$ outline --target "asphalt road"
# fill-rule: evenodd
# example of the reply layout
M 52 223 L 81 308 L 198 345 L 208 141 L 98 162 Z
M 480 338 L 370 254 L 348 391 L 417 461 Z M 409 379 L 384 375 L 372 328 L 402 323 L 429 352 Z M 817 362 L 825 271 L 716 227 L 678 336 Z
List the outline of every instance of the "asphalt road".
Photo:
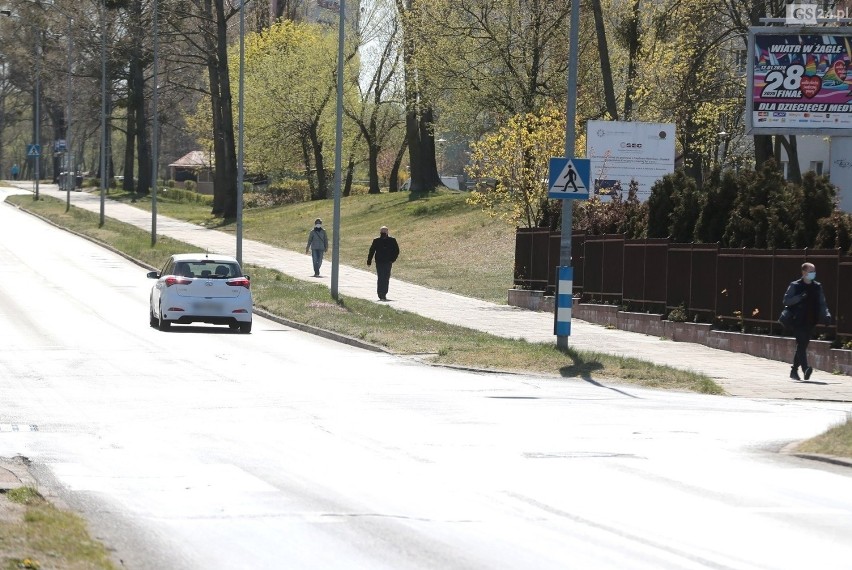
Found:
M 5 205 L 0 207 L 0 457 L 28 456 L 38 479 L 90 520 L 94 535 L 110 545 L 125 567 L 134 569 L 331 568 L 399 569 L 696 568 L 848 568 L 852 552 L 852 470 L 777 454 L 783 444 L 817 434 L 845 417 L 849 404 L 737 399 L 645 390 L 621 385 L 454 371 L 340 345 L 256 317 L 252 334 L 242 335 L 210 326 L 175 327 L 165 334 L 148 327 L 146 270 Z

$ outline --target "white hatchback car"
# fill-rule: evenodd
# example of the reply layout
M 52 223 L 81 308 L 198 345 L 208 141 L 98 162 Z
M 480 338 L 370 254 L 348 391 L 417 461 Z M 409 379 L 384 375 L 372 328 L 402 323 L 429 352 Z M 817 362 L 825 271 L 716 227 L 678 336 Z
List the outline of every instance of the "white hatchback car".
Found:
M 244 333 L 250 333 L 252 326 L 252 311 L 253 303 L 249 275 L 243 275 L 240 265 L 234 257 L 201 253 L 189 254 L 172 255 L 160 271 L 152 271 L 147 274 L 148 279 L 157 279 L 150 293 L 150 326 L 166 331 L 173 323 L 186 324 L 197 322 L 227 325 Z

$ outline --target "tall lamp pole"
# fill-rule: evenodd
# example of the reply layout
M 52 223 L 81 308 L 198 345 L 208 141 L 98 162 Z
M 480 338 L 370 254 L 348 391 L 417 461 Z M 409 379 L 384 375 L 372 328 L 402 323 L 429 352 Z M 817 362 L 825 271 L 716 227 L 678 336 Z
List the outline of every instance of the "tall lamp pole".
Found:
M 106 57 L 106 7 L 105 0 L 101 1 L 101 37 L 102 83 L 101 130 L 101 158 L 100 162 L 101 178 L 100 209 L 99 226 L 103 226 L 105 222 L 105 196 L 107 185 L 107 162 L 106 158 L 107 150 L 107 80 Z
M 237 203 L 236 256 L 238 263 L 242 266 L 243 218 L 243 195 L 244 173 L 244 77 L 245 55 L 245 1 L 243 0 L 240 6 L 239 78 L 238 101 L 238 147 L 237 166 L 238 170 L 237 177 Z
M 159 133 L 158 99 L 159 85 L 159 54 L 158 21 L 158 4 L 157 0 L 153 0 L 153 78 L 154 84 L 153 89 L 153 93 L 152 158 L 152 186 L 151 191 L 152 201 L 151 242 L 151 246 L 154 247 L 157 241 L 157 197 L 158 175 Z
M 36 29 L 36 56 L 35 69 L 34 110 L 34 173 L 35 183 L 34 200 L 39 200 L 40 169 L 40 156 L 41 152 L 40 145 L 40 83 L 41 61 L 41 31 Z
M 73 18 L 69 17 L 68 22 L 68 59 L 67 63 L 68 67 L 67 92 L 66 126 L 65 141 L 66 175 L 65 179 L 66 189 L 66 212 L 70 210 L 70 194 L 72 186 L 72 181 L 76 181 L 76 167 L 71 142 L 71 124 L 72 102 L 72 71 L 73 61 L 72 57 L 73 51 Z
M 333 225 L 333 241 L 331 287 L 330 288 L 331 295 L 334 300 L 339 300 L 338 286 L 339 272 L 340 224 L 340 209 L 342 178 L 342 154 L 343 134 L 342 130 L 343 102 L 343 94 L 344 42 L 345 10 L 345 0 L 340 0 L 338 50 L 337 73 L 337 98 L 336 121 L 335 169 L 334 188 Z

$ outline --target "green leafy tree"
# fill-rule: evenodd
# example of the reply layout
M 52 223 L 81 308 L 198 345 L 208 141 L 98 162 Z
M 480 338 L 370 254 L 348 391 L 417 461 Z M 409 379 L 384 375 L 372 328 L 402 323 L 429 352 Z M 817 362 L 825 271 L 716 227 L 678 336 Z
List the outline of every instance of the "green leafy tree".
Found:
M 503 219 L 516 226 L 531 227 L 540 227 L 549 213 L 547 194 L 547 183 L 549 158 L 564 154 L 565 117 L 561 110 L 552 105 L 539 113 L 524 113 L 511 118 L 506 124 L 494 133 L 485 136 L 472 146 L 471 162 L 467 170 L 468 176 L 480 181 L 468 199 L 469 204 L 479 205 L 493 216 Z
M 778 204 L 785 200 L 787 184 L 780 172 L 773 162 L 768 162 L 760 170 L 743 173 L 739 192 L 723 237 L 723 246 L 728 247 L 749 247 L 754 248 L 783 247 L 785 242 L 784 229 L 774 227 L 773 222 L 778 219 Z
M 313 198 L 319 199 L 328 197 L 330 179 L 325 158 L 326 140 L 333 124 L 337 43 L 336 36 L 318 25 L 282 21 L 261 32 L 248 35 L 246 39 L 245 96 L 245 129 L 250 135 L 246 140 L 246 160 L 252 170 L 280 175 L 300 170 L 310 182 Z M 350 88 L 352 82 L 345 82 Z
M 358 90 L 359 97 L 353 99 L 353 103 L 346 106 L 346 113 L 358 128 L 366 146 L 369 186 L 369 193 L 377 195 L 380 191 L 379 159 L 383 150 L 395 141 L 397 132 L 405 125 L 404 103 L 396 81 L 401 63 L 402 52 L 399 48 L 399 19 L 394 12 L 388 17 L 378 22 L 383 25 L 380 30 L 376 30 L 374 42 L 381 47 L 373 51 L 372 57 L 373 68 L 366 83 L 354 82 Z M 399 169 L 399 161 L 393 161 L 391 168 Z M 400 147 L 398 143 L 394 151 Z
M 628 185 L 626 198 L 620 190 L 604 202 L 597 194 L 587 201 L 577 201 L 574 206 L 573 229 L 587 232 L 592 235 L 611 234 L 622 234 L 628 239 L 641 239 L 646 237 L 648 214 L 647 203 L 640 202 L 638 198 L 638 184 L 635 180 Z
M 817 240 L 822 219 L 831 217 L 835 209 L 836 189 L 825 176 L 818 176 L 813 171 L 809 171 L 803 176 L 798 203 L 792 204 L 791 217 L 790 221 L 793 228 L 793 241 L 797 247 L 813 247 Z
M 739 190 L 738 176 L 734 171 L 715 168 L 710 174 L 709 179 L 705 181 L 704 187 L 706 194 L 695 228 L 695 241 L 705 243 L 720 243 L 721 241 Z
M 852 214 L 841 212 L 835 209 L 830 216 L 819 220 L 819 229 L 814 247 L 819 248 L 839 249 L 841 251 L 852 255 Z
M 693 178 L 688 175 L 683 169 L 679 169 L 672 174 L 664 176 L 663 179 L 654 184 L 648 202 L 648 238 L 655 238 L 671 237 L 676 243 L 687 243 L 693 241 L 695 227 L 701 212 L 702 194 Z

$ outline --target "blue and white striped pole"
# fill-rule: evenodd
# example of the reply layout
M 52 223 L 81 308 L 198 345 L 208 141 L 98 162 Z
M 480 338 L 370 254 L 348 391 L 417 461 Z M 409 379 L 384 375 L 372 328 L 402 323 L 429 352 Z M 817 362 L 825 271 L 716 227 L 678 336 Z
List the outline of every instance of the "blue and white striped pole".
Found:
M 554 334 L 560 337 L 566 337 L 570 336 L 571 326 L 571 315 L 573 303 L 573 268 L 569 266 L 561 266 L 557 268 L 558 274 L 556 296 L 555 319 Z

